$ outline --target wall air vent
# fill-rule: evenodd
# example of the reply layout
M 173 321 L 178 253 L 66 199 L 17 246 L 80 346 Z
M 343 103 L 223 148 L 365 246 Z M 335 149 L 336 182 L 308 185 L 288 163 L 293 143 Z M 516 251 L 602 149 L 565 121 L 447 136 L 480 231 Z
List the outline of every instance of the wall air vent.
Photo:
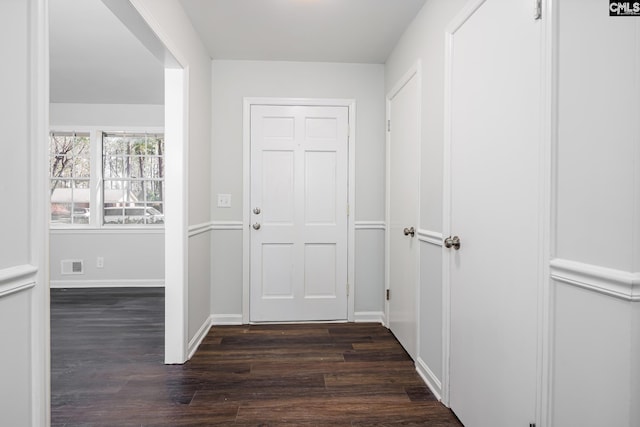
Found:
M 61 260 L 61 275 L 83 274 L 84 271 L 83 266 L 83 260 Z

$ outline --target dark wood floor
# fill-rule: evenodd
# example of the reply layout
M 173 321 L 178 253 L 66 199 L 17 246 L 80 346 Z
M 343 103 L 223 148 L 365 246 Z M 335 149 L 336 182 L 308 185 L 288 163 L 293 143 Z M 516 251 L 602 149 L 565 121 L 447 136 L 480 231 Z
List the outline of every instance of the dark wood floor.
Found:
M 52 367 L 52 426 L 178 426 L 187 425 L 280 426 L 461 426 L 455 416 L 435 399 L 416 373 L 412 361 L 387 329 L 375 324 L 262 325 L 213 327 L 192 359 L 183 366 L 163 366 L 163 336 L 164 296 L 160 289 L 58 290 L 51 291 Z

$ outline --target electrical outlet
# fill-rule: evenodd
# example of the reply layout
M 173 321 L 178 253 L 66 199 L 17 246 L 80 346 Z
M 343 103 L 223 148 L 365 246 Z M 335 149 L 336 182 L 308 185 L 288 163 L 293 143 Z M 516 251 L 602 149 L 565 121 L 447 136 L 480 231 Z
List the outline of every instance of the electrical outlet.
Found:
M 104 266 L 104 258 L 102 257 L 97 257 L 96 266 L 98 268 L 103 268 Z

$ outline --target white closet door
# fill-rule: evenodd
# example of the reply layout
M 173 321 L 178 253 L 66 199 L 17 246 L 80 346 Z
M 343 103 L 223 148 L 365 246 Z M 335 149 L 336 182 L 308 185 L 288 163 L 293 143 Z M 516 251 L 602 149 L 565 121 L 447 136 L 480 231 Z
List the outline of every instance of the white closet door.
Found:
M 453 34 L 450 53 L 450 135 L 449 194 L 445 196 L 445 217 L 449 222 L 450 237 L 459 236 L 460 248 L 444 248 L 445 268 L 450 279 L 450 406 L 463 423 L 470 427 L 503 427 L 526 426 L 535 421 L 537 356 L 537 318 L 540 241 L 540 199 L 541 22 L 533 18 L 531 1 L 516 0 L 475 1 L 476 9 L 470 9 Z

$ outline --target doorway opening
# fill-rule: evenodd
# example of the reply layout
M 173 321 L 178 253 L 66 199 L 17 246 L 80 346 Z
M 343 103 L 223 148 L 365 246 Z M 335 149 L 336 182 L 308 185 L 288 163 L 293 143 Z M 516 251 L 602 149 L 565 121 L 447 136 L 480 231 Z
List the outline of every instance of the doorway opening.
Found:
M 78 169 L 72 166 L 69 179 L 80 191 L 70 190 L 72 208 L 69 215 L 69 225 L 49 226 L 47 232 L 57 238 L 52 243 L 76 252 L 59 259 L 54 257 L 62 252 L 51 247 L 48 261 L 52 272 L 72 273 L 58 278 L 52 277 L 51 287 L 86 286 L 89 273 L 94 275 L 88 281 L 91 286 L 145 286 L 165 288 L 165 363 L 183 363 L 186 359 L 186 215 L 183 200 L 186 186 L 185 169 L 185 106 L 188 83 L 187 73 L 130 2 L 91 0 L 81 4 L 56 1 L 50 3 L 51 88 L 52 98 L 50 108 L 52 123 L 69 128 L 76 139 L 79 133 L 89 133 L 89 145 L 97 142 L 101 147 L 85 158 L 86 170 L 103 173 L 102 132 L 163 133 L 165 146 L 160 156 L 157 149 L 151 159 L 144 153 L 133 152 L 129 143 L 120 157 L 126 164 L 123 169 L 134 170 L 133 165 L 140 164 L 141 170 L 165 168 L 161 177 L 164 185 L 161 200 L 151 190 L 158 182 L 147 182 L 137 175 L 128 181 L 144 195 L 121 205 L 118 225 L 106 224 L 103 203 L 107 201 L 104 177 L 77 177 Z M 57 65 L 71 63 L 86 74 L 79 79 Z M 99 81 L 101 67 L 109 74 L 118 76 L 129 82 Z M 100 55 L 99 48 L 105 48 L 125 56 L 109 62 L 106 55 Z M 124 271 L 125 276 L 103 279 L 108 269 Z M 122 269 L 122 252 L 128 249 L 136 252 Z M 73 206 L 83 192 L 88 194 L 87 206 Z M 66 89 L 75 86 L 86 98 L 76 98 Z M 91 58 L 95 58 L 95 73 L 85 73 Z M 142 213 L 131 210 L 129 204 L 145 204 Z M 74 29 L 78 31 L 94 31 L 89 35 L 79 35 L 67 32 Z M 85 55 L 72 50 L 79 48 L 94 53 Z M 74 19 L 74 25 L 64 25 L 64 19 Z M 78 25 L 76 16 L 85 16 L 86 20 Z M 153 202 L 155 211 L 145 208 Z M 83 7 L 82 13 L 77 12 L 76 7 Z

